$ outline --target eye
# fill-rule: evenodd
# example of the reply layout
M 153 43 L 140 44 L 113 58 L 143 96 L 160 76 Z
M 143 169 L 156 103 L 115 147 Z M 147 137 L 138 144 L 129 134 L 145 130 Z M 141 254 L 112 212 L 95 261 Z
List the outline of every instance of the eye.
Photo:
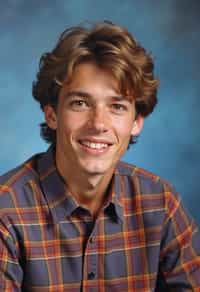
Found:
M 118 113 L 122 113 L 128 110 L 128 107 L 126 105 L 119 103 L 113 103 L 111 106 L 112 110 Z
M 79 98 L 75 98 L 73 99 L 69 102 L 69 106 L 74 110 L 78 110 L 79 111 L 83 110 L 88 109 L 89 105 L 87 101 L 83 99 Z

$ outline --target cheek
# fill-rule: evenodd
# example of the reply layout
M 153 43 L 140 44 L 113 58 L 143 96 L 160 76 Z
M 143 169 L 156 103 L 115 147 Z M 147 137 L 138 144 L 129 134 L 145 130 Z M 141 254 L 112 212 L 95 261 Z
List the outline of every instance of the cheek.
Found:
M 116 128 L 115 126 L 116 131 L 116 135 L 117 134 L 119 139 L 121 140 L 125 140 L 130 138 L 132 130 L 133 124 L 131 119 L 131 123 L 130 120 L 126 120 L 124 121 L 118 121 Z
M 84 124 L 84 119 L 78 115 L 68 114 L 63 114 L 59 116 L 57 130 L 60 136 L 61 135 L 74 135 L 83 128 Z

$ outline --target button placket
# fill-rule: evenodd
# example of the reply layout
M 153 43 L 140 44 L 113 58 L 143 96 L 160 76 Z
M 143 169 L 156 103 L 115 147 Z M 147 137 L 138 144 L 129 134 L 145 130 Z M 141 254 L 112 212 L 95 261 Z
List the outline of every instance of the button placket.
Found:
M 91 280 L 95 278 L 97 273 L 97 256 L 95 254 L 91 254 L 90 256 L 89 254 L 88 263 L 88 279 Z M 87 246 L 88 250 L 93 250 L 95 245 L 94 229 L 89 239 L 88 244 Z
M 94 288 L 94 285 L 95 281 L 98 277 L 98 258 L 97 241 L 96 239 L 98 227 L 98 219 L 94 224 L 89 236 L 87 242 L 85 250 L 84 270 L 83 292 L 88 292 L 97 291 L 96 288 L 96 283 Z M 91 280 L 91 285 L 90 283 Z

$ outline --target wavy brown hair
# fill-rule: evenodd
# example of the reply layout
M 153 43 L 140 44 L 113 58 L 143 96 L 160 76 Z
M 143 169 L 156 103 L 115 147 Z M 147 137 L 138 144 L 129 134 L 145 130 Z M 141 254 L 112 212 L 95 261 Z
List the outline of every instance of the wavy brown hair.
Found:
M 75 67 L 79 64 L 87 62 L 92 62 L 101 68 L 109 71 L 118 82 L 121 93 L 126 96 L 130 96 L 135 100 L 136 112 L 144 117 L 150 114 L 153 110 L 157 102 L 157 96 L 158 80 L 154 78 L 154 65 L 152 57 L 134 38 L 126 29 L 112 23 L 106 21 L 87 26 L 79 26 L 66 29 L 61 35 L 54 49 L 50 52 L 43 54 L 40 60 L 39 69 L 36 80 L 33 84 L 32 90 L 33 96 L 40 104 L 41 108 L 44 109 L 45 105 L 49 104 L 56 109 L 59 93 L 62 86 L 62 82 L 69 82 L 73 75 Z M 41 136 L 46 142 L 55 144 L 56 140 L 56 131 L 49 128 L 46 123 L 41 123 Z M 134 142 L 134 137 L 131 137 L 130 144 Z

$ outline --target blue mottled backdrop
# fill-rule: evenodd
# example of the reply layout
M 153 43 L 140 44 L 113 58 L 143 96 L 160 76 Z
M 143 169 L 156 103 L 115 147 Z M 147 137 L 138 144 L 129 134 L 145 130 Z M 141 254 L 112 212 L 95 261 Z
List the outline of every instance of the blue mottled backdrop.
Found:
M 129 150 L 125 156 L 125 160 L 148 169 L 171 181 L 182 195 L 183 201 L 199 224 L 200 221 L 200 109 L 200 0 L 168 0 L 164 1 L 144 0 L 103 0 L 99 1 L 89 0 L 0 0 L 0 138 L 0 174 L 16 166 L 34 153 L 44 151 L 48 147 L 40 138 L 38 125 L 44 119 L 38 105 L 33 100 L 31 94 L 31 86 L 38 68 L 38 61 L 41 54 L 54 46 L 60 32 L 69 26 L 77 24 L 86 20 L 94 21 L 107 19 L 127 27 L 146 48 L 155 55 L 156 69 L 156 75 L 160 78 L 159 104 L 153 115 L 147 118 L 145 126 L 138 143 Z

